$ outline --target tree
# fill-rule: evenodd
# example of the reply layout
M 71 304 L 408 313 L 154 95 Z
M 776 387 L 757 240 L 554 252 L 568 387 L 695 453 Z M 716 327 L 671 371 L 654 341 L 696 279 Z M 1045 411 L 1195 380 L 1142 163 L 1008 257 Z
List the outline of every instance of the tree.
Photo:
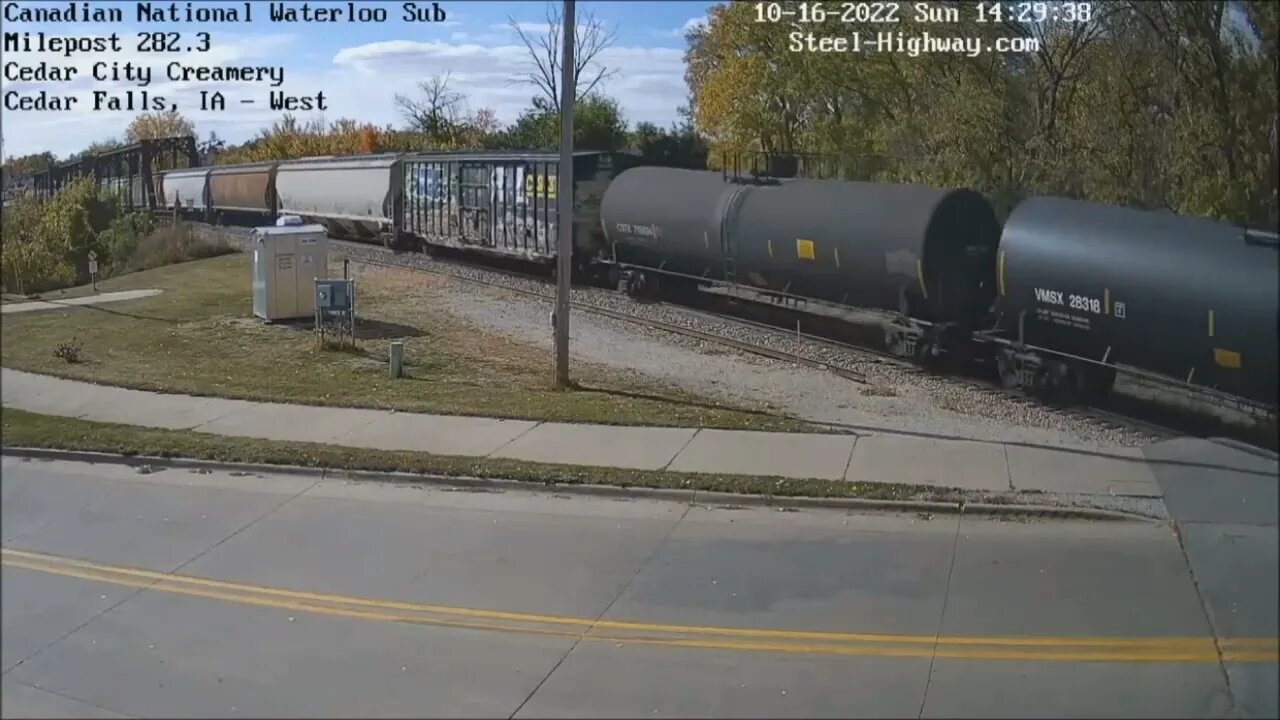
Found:
M 420 149 L 424 146 L 442 149 L 470 149 L 493 146 L 497 140 L 499 126 L 493 109 L 482 108 L 472 113 L 468 110 L 465 94 L 451 90 L 449 86 L 451 72 L 419 83 L 419 99 L 397 94 L 394 98 L 398 110 L 407 123 L 409 136 L 414 138 L 409 149 Z
M 422 132 L 434 137 L 442 139 L 451 135 L 463 111 L 465 96 L 461 93 L 449 90 L 450 72 L 443 75 L 436 75 L 427 80 L 419 82 L 420 100 L 396 93 L 395 104 L 398 110 L 412 131 Z
M 197 152 L 203 165 L 212 165 L 215 157 L 225 149 L 226 143 L 214 131 L 210 131 L 208 137 L 197 145 Z
M 511 17 L 508 22 L 518 35 L 528 53 L 531 69 L 515 82 L 536 87 L 540 92 L 539 96 L 547 107 L 558 108 L 560 103 L 561 57 L 562 53 L 560 35 L 563 21 L 562 10 L 558 4 L 552 3 L 547 5 L 546 16 L 548 29 L 540 37 L 529 34 Z M 575 45 L 573 74 L 575 91 L 575 101 L 579 102 L 594 92 L 598 85 L 617 73 L 598 62 L 599 55 L 614 44 L 617 37 L 616 30 L 609 29 L 590 12 L 580 12 L 575 19 Z
M 368 154 L 374 153 L 378 149 L 377 134 L 375 129 L 371 126 L 366 126 L 361 130 L 360 147 L 360 152 Z
M 616 151 L 624 147 L 628 141 L 625 121 L 615 100 L 599 95 L 593 95 L 582 98 L 574 107 L 574 146 L 576 150 Z M 544 97 L 536 97 L 533 101 L 533 107 L 525 111 L 507 131 L 506 142 L 515 148 L 530 149 L 554 149 L 560 145 L 560 116 L 558 108 L 548 104 Z
M 0 262 L 3 268 L 3 281 L 7 287 L 20 294 L 39 291 L 43 280 L 48 279 L 67 281 L 74 276 L 69 267 L 64 265 L 62 248 L 49 245 L 47 234 L 41 234 L 42 213 L 40 204 L 33 196 L 25 195 L 14 198 L 4 210 L 0 232 Z
M 706 169 L 708 149 L 706 143 L 690 124 L 674 125 L 668 130 L 664 130 L 649 122 L 640 122 L 631 134 L 631 146 L 647 161 L 666 166 L 684 167 L 691 169 Z
M 963 9 L 947 34 L 977 39 L 990 48 L 999 36 L 1034 41 L 1028 52 L 824 53 L 790 52 L 787 34 L 798 28 L 822 35 L 874 35 L 883 28 L 831 17 L 816 23 L 756 23 L 751 3 L 711 7 L 708 22 L 687 34 L 686 76 L 695 128 L 711 144 L 711 162 L 746 152 L 834 154 L 847 178 L 969 187 L 985 192 L 1004 210 L 1028 194 L 1054 194 L 1273 226 L 1280 216 L 1275 179 L 1280 172 L 1280 123 L 1277 119 L 1280 3 L 1259 1 L 1095 0 L 1088 17 L 1030 22 L 1006 5 L 1004 23 L 979 22 L 966 3 L 941 1 L 936 4 Z M 656 151 L 666 141 L 648 127 L 636 131 L 635 142 Z M 909 36 L 930 29 L 904 12 L 898 28 Z
M 194 123 L 174 110 L 169 112 L 143 113 L 135 117 L 126 130 L 126 141 L 131 144 L 146 139 L 157 139 L 173 137 L 195 136 Z
M 67 157 L 67 161 L 77 160 L 81 158 L 115 150 L 125 146 L 128 143 L 116 138 L 110 138 L 93 142 L 83 150 L 72 154 Z
M 70 182 L 46 202 L 41 203 L 29 195 L 16 198 L 3 214 L 3 224 L 0 234 L 3 240 L 2 254 L 4 281 L 20 293 L 37 292 L 74 283 L 78 277 L 87 279 L 87 252 L 93 250 L 109 261 L 99 236 L 118 215 L 118 204 L 102 197 L 92 178 L 82 177 Z
M 697 127 L 710 139 L 716 155 L 738 155 L 747 151 L 788 152 L 797 149 L 798 134 L 803 122 L 802 106 L 808 102 L 806 93 L 797 86 L 799 61 L 807 54 L 788 52 L 784 25 L 754 23 L 755 8 L 749 3 L 734 3 L 727 6 L 713 6 L 708 23 L 688 34 L 689 49 L 686 53 L 686 79 L 689 84 Z
M 18 157 L 10 156 L 4 160 L 3 166 L 7 172 L 16 175 L 27 175 L 43 171 L 56 164 L 57 160 L 53 154 L 47 151 Z

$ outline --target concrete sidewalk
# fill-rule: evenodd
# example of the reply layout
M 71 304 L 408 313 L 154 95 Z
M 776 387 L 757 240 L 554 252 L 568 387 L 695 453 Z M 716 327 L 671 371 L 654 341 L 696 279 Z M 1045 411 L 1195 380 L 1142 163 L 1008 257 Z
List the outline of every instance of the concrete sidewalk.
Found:
M 5 369 L 0 370 L 3 406 L 32 412 L 98 421 L 274 440 L 314 442 L 352 447 L 634 469 L 792 477 L 952 487 L 991 492 L 1035 492 L 1156 498 L 1162 493 L 1140 448 L 1086 450 L 933 438 L 902 434 L 801 434 L 707 429 L 588 425 L 265 403 L 137 391 Z
M 41 300 L 25 302 L 7 303 L 0 306 L 0 314 L 9 314 L 81 306 L 89 306 L 153 296 L 163 292 L 158 289 L 142 289 L 98 294 L 96 295 L 47 301 Z

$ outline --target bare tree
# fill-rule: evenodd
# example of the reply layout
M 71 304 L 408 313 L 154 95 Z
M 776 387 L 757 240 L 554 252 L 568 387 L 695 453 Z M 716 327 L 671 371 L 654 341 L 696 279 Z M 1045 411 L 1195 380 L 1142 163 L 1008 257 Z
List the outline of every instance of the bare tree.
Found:
M 508 21 L 527 49 L 532 67 L 524 76 L 513 82 L 536 86 L 552 108 L 558 107 L 560 98 L 559 85 L 561 70 L 559 65 L 561 60 L 560 36 L 563 18 L 560 4 L 552 3 L 547 6 L 546 16 L 548 27 L 544 35 L 535 36 L 527 32 L 510 16 Z M 584 12 L 575 20 L 575 52 L 573 73 L 576 100 L 581 100 L 603 81 L 616 74 L 616 70 L 610 70 L 596 60 L 600 53 L 613 45 L 617 38 L 616 30 L 608 29 L 591 12 Z
M 396 93 L 394 101 L 400 113 L 414 130 L 423 131 L 433 135 L 439 135 L 455 125 L 458 121 L 465 98 L 463 94 L 449 90 L 450 72 L 418 83 L 422 98 L 418 100 Z

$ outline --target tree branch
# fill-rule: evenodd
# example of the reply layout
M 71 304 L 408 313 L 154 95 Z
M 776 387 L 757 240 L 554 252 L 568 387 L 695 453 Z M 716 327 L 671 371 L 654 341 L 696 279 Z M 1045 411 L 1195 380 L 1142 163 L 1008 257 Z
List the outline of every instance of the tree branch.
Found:
M 538 88 L 539 96 L 552 108 L 558 107 L 560 99 L 562 13 L 556 4 L 548 4 L 546 11 L 548 29 L 544 35 L 531 37 L 513 17 L 508 18 L 509 26 L 514 30 L 526 49 L 531 69 L 514 82 Z M 575 100 L 580 100 L 593 91 L 604 81 L 616 74 L 616 70 L 612 70 L 598 63 L 599 55 L 613 45 L 617 38 L 616 31 L 608 28 L 590 12 L 584 12 L 575 24 L 575 48 L 573 74 L 575 89 Z

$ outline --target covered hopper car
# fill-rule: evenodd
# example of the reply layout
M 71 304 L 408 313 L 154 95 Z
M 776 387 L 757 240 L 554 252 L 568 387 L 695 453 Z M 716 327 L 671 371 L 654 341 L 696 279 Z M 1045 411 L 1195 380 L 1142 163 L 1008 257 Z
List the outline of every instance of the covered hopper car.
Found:
M 209 170 L 208 181 L 209 206 L 213 210 L 215 221 L 228 222 L 237 219 L 256 221 L 273 219 L 277 208 L 276 191 L 276 172 L 278 163 L 274 162 L 216 166 Z
M 334 235 L 362 240 L 380 240 L 392 233 L 400 214 L 402 194 L 401 180 L 403 174 L 401 153 L 339 158 L 312 158 L 281 162 L 277 170 L 276 185 L 281 214 L 301 216 L 305 221 L 322 224 Z
M 162 204 L 164 208 L 171 209 L 180 204 L 182 212 L 203 219 L 209 207 L 208 182 L 211 167 L 197 167 L 167 171 L 159 176 L 157 191 L 157 196 L 163 199 Z

